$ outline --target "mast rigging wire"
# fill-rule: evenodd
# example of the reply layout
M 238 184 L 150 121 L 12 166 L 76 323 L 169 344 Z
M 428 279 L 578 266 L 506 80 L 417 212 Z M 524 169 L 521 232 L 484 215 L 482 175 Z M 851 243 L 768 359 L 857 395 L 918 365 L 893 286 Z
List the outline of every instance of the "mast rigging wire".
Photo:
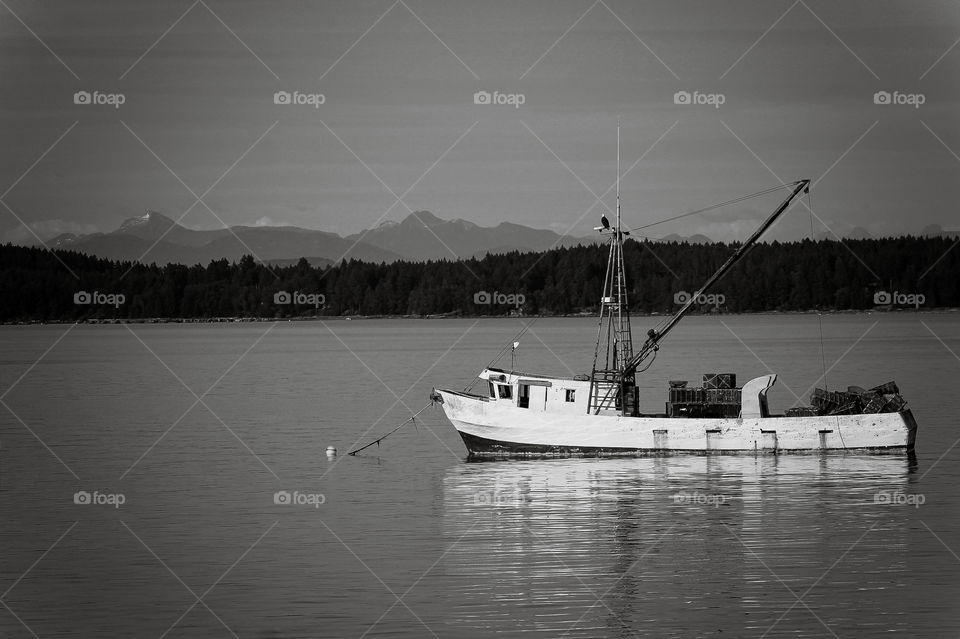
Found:
M 645 229 L 672 221 L 700 214 L 726 206 L 757 197 L 785 188 L 788 188 L 797 182 L 781 185 L 758 191 L 758 192 L 699 209 L 633 228 L 629 229 L 630 232 Z
M 519 341 L 519 339 L 540 317 L 534 317 L 531 321 L 524 325 L 523 329 L 518 333 L 503 347 L 485 367 L 487 370 L 500 359 L 507 349 L 507 348 L 512 346 L 513 343 Z M 471 384 L 463 389 L 465 393 L 468 392 L 476 385 L 480 378 L 474 378 Z

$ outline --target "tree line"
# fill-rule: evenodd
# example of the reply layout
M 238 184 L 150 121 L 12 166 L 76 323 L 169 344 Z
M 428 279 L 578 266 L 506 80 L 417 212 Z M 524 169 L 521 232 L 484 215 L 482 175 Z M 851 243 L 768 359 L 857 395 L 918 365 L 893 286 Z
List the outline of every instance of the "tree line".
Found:
M 596 312 L 605 276 L 608 246 L 596 244 L 531 253 L 512 252 L 475 259 L 377 264 L 352 260 L 325 267 L 312 267 L 305 259 L 288 266 L 270 266 L 246 256 L 234 264 L 224 259 L 204 265 L 152 265 L 114 261 L 67 251 L 8 245 L 0 246 L 0 321 L 73 321 L 97 318 L 175 318 L 339 316 L 361 315 L 418 316 L 438 314 L 489 315 L 558 315 Z M 832 240 L 757 243 L 697 308 L 702 312 L 742 312 L 819 310 L 865 310 L 881 304 L 925 308 L 960 307 L 960 250 L 953 250 L 955 239 L 909 237 L 836 241 Z M 628 240 L 623 247 L 631 313 L 674 312 L 685 293 L 692 293 L 732 254 L 738 244 L 652 243 Z

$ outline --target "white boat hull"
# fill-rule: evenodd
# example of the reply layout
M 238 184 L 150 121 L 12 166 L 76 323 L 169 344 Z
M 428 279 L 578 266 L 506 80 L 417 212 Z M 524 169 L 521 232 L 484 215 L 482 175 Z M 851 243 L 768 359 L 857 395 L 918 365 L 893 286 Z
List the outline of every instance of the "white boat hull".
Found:
M 913 451 L 917 426 L 910 410 L 890 413 L 797 417 L 719 418 L 629 417 L 616 414 L 577 414 L 531 411 L 503 401 L 491 401 L 483 397 L 438 388 L 444 412 L 461 436 L 471 456 L 508 457 L 541 456 L 638 456 L 682 453 L 697 454 L 763 454 L 855 451 L 881 453 L 899 453 Z

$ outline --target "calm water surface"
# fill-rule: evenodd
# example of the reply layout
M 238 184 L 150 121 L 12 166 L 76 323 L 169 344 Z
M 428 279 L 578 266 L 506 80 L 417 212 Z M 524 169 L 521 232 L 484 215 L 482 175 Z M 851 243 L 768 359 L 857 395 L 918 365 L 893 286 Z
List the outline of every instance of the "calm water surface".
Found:
M 386 432 L 425 405 L 432 385 L 463 386 L 520 329 L 520 320 L 346 321 L 266 324 L 1 327 L 0 341 L 0 637 L 481 637 L 485 636 L 698 637 L 943 637 L 960 635 L 960 463 L 960 358 L 960 316 L 951 314 L 824 316 L 823 362 L 816 316 L 689 318 L 677 329 L 642 382 L 646 407 L 662 409 L 667 379 L 697 380 L 704 371 L 736 371 L 741 382 L 772 370 L 781 374 L 770 400 L 776 411 L 806 400 L 825 369 L 831 389 L 897 380 L 920 424 L 917 457 L 813 456 L 558 460 L 466 463 L 464 447 L 438 407 L 357 458 L 343 453 Z M 517 367 L 566 375 L 590 371 L 596 320 L 543 319 L 521 339 Z M 102 503 L 73 503 L 81 490 Z M 655 322 L 641 317 L 633 324 L 638 332 Z

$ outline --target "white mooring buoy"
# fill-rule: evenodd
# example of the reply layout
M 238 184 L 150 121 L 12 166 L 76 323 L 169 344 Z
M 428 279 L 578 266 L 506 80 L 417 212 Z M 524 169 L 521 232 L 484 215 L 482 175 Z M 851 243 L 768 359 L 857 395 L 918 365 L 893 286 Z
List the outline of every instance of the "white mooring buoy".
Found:
M 326 454 L 331 457 L 336 455 L 337 453 L 337 449 L 333 446 L 328 446 L 326 449 Z

